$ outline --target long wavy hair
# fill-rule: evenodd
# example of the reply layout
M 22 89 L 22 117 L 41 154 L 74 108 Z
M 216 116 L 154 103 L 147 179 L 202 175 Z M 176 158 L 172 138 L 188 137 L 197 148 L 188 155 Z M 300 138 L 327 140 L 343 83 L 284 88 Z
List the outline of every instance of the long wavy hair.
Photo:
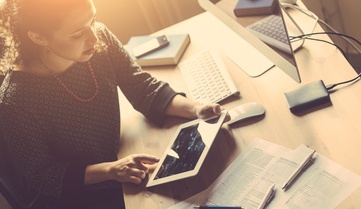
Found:
M 33 31 L 41 34 L 45 36 L 49 36 L 60 27 L 63 19 L 69 15 L 72 9 L 82 5 L 81 3 L 87 0 L 0 0 L 0 70 L 3 74 L 10 68 L 20 64 L 28 65 L 31 62 L 39 58 L 39 53 L 40 47 L 31 40 L 28 36 L 28 31 Z M 100 40 L 96 46 L 98 50 L 102 50 L 106 47 Z
M 12 12 L 15 12 L 14 6 L 13 2 L 5 0 L 0 0 L 0 73 L 3 74 L 5 73 L 6 69 L 10 68 L 14 64 L 17 57 L 18 57 L 18 53 L 16 49 L 16 44 L 13 35 L 12 31 L 14 31 L 13 27 L 12 29 L 13 24 L 10 23 L 15 21 L 14 20 L 15 14 Z

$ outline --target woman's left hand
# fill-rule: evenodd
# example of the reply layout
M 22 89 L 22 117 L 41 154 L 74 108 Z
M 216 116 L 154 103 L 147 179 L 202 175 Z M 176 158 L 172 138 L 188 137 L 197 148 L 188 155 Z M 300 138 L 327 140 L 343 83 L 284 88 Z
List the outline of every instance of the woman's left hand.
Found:
M 223 108 L 218 104 L 200 104 L 196 106 L 196 112 L 197 118 L 201 118 L 202 119 L 210 117 L 215 116 L 221 115 Z
M 217 116 L 221 115 L 221 114 L 224 109 L 220 104 L 212 103 L 206 104 L 202 104 L 198 102 L 185 97 L 181 95 L 176 95 L 170 103 L 167 108 L 166 113 L 167 115 L 176 116 L 184 118 L 193 119 L 199 118 L 200 119 L 205 119 L 213 116 Z

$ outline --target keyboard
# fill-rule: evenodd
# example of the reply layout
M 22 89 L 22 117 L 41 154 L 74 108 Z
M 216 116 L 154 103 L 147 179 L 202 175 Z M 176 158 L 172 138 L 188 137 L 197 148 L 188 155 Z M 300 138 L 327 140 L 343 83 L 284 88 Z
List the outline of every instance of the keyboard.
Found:
M 190 94 L 193 99 L 203 104 L 212 103 L 218 103 L 223 100 L 233 95 L 240 94 L 233 82 L 226 68 L 220 55 L 217 51 L 213 50 L 206 50 L 196 54 L 184 61 L 178 64 L 180 70 Z
M 281 16 L 273 15 L 271 15 L 264 18 L 247 27 L 248 31 L 249 30 L 257 37 L 261 40 L 268 44 L 284 51 L 288 53 L 290 53 L 289 39 L 286 30 Z

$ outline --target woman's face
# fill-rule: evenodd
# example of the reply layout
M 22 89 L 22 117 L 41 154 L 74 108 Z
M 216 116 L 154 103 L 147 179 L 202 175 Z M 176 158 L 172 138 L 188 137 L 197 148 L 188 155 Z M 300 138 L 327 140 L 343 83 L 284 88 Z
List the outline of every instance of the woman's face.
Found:
M 95 51 L 95 45 L 97 41 L 97 38 L 94 27 L 96 10 L 92 1 L 93 0 L 86 0 L 78 6 L 71 12 L 69 16 L 65 17 L 62 22 L 58 30 L 54 31 L 50 37 L 46 37 L 47 44 L 44 46 L 50 55 L 67 61 L 84 62 L 89 60 Z

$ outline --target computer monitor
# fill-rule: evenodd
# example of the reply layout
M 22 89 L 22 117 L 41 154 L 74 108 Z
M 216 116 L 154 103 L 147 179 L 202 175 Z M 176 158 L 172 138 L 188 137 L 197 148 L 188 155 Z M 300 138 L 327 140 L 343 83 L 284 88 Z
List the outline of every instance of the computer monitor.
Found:
M 279 0 L 275 0 L 272 14 L 262 15 L 249 15 L 244 16 L 236 15 L 234 9 L 239 0 L 198 0 L 199 5 L 204 9 L 214 15 L 240 36 L 244 39 L 294 80 L 299 83 L 301 82 L 300 74 L 296 62 L 294 55 L 294 51 L 302 46 L 303 40 L 291 44 L 288 33 L 293 30 L 292 35 L 301 35 L 303 32 L 293 20 L 282 8 Z M 268 41 L 255 33 L 250 28 L 259 23 L 259 21 L 265 21 L 265 18 L 270 18 L 270 16 L 274 16 L 279 22 L 277 24 L 282 26 L 278 30 L 282 32 L 286 40 L 282 41 L 287 45 L 282 47 L 276 47 Z M 256 76 L 263 74 L 268 68 L 256 73 Z M 249 75 L 255 76 L 254 74 L 248 72 Z M 263 1 L 261 0 L 248 0 L 251 1 Z

